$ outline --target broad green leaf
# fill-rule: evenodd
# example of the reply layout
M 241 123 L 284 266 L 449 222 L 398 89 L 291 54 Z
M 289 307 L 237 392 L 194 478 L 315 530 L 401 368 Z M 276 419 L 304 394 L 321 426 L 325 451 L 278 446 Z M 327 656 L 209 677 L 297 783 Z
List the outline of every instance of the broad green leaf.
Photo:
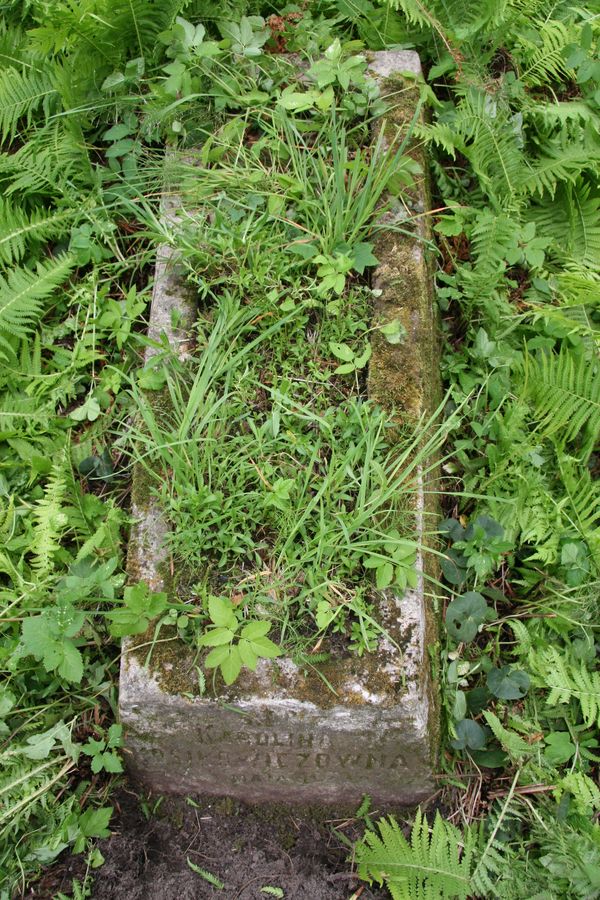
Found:
M 101 86 L 101 91 L 112 91 L 122 86 L 126 80 L 125 75 L 119 71 L 115 71 L 105 78 Z
M 550 765 L 557 766 L 566 763 L 574 756 L 576 749 L 570 738 L 569 732 L 557 732 L 549 733 L 544 739 L 546 746 L 544 756 Z
M 266 621 L 258 621 L 254 622 L 251 622 L 245 625 L 241 632 L 241 637 L 250 640 L 267 635 L 271 628 L 271 623 Z
M 366 267 L 376 266 L 379 261 L 373 254 L 373 245 L 366 242 L 359 242 L 353 246 L 350 254 L 353 261 L 353 267 L 359 274 L 363 274 Z
M 320 92 L 314 90 L 310 90 L 301 92 L 295 91 L 291 85 L 290 87 L 284 89 L 284 90 L 276 102 L 280 106 L 289 111 L 301 112 L 312 108 L 320 97 Z
M 227 685 L 231 684 L 238 678 L 242 665 L 242 661 L 237 647 L 228 647 L 228 654 L 220 665 L 221 672 L 224 680 Z M 262 640 L 268 640 L 266 637 Z
M 488 612 L 488 606 L 482 595 L 476 592 L 467 592 L 451 602 L 448 606 L 446 613 L 446 627 L 451 637 L 460 642 L 470 642 L 477 636 L 480 626 L 487 620 Z
M 252 670 L 255 670 L 258 660 L 258 655 L 254 652 L 253 645 L 247 640 L 241 639 L 237 645 L 241 661 L 243 665 Z
M 108 827 L 113 811 L 113 807 L 102 807 L 97 809 L 88 809 L 78 818 L 78 825 L 85 837 L 107 838 L 110 834 Z
M 216 646 L 207 656 L 204 663 L 207 668 L 213 668 L 218 667 L 229 654 L 229 645 Z
M 527 694 L 530 684 L 529 676 L 523 670 L 513 670 L 510 666 L 506 665 L 501 668 L 493 668 L 487 674 L 487 685 L 491 693 L 499 699 L 508 700 L 518 700 L 523 698 Z
M 314 244 L 301 241 L 291 243 L 287 247 L 288 250 L 306 260 L 312 259 L 317 256 L 317 249 Z
M 238 627 L 238 621 L 230 603 L 222 598 L 212 595 L 209 599 L 209 615 L 212 622 L 218 626 L 234 630 Z
M 231 629 L 227 628 L 216 627 L 207 631 L 198 637 L 197 644 L 199 647 L 206 646 L 214 647 L 226 644 L 231 644 L 236 634 Z
M 473 720 L 467 719 L 463 719 L 456 724 L 455 728 L 457 737 L 450 742 L 455 749 L 466 749 L 481 750 L 486 746 L 487 740 L 486 732 L 483 727 Z
M 383 589 L 390 585 L 393 579 L 394 573 L 394 568 L 391 563 L 385 563 L 378 566 L 376 570 L 376 585 L 378 589 Z
M 384 325 L 379 327 L 380 333 L 384 335 L 388 343 L 393 345 L 398 344 L 406 337 L 406 329 L 402 324 L 399 319 L 395 319 Z
M 279 656 L 282 654 L 282 650 L 272 641 L 267 637 L 258 637 L 251 641 L 252 648 L 257 654 L 258 656 L 268 658 L 274 658 Z
M 82 655 L 77 647 L 70 641 L 65 640 L 61 645 L 62 651 L 62 659 L 57 668 L 58 674 L 66 680 L 75 683 L 79 684 L 82 680 L 84 668 Z
M 337 358 L 345 362 L 351 362 L 354 358 L 354 351 L 345 343 L 341 343 L 333 341 L 330 341 L 328 346 L 332 354 Z

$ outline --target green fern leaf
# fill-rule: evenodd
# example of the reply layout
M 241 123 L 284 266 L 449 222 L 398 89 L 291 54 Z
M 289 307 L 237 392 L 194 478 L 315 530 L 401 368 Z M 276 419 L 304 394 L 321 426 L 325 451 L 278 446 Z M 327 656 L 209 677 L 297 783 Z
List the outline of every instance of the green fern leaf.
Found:
M 14 499 L 11 495 L 6 506 L 0 501 L 0 541 L 4 546 L 12 537 L 14 532 L 16 519 L 14 505 Z
M 57 94 L 51 77 L 34 69 L 29 69 L 24 74 L 12 67 L 0 72 L 0 133 L 3 141 L 16 136 L 18 122 L 23 119 L 29 124 L 34 113 L 43 105 L 47 107 L 49 100 Z
M 572 460 L 564 458 L 559 460 L 559 464 L 568 504 L 563 505 L 563 515 L 568 515 L 570 523 L 587 545 L 596 565 L 600 570 L 600 490 L 597 483 L 592 477 L 588 468 L 579 466 Z
M 514 248 L 514 242 L 515 228 L 519 226 L 514 217 L 495 213 L 489 209 L 482 209 L 477 215 L 472 232 L 471 247 L 475 260 L 475 266 L 477 273 L 487 280 L 504 272 L 506 265 L 505 259 L 508 252 Z
M 600 369 L 591 364 L 584 355 L 578 357 L 566 348 L 558 354 L 541 354 L 535 359 L 526 357 L 522 386 L 522 393 L 535 409 L 539 428 L 543 435 L 554 440 L 561 449 L 568 443 L 581 438 L 582 456 L 584 460 L 588 458 L 600 433 Z
M 504 727 L 497 716 L 493 712 L 485 710 L 483 714 L 494 736 L 510 756 L 517 760 L 521 759 L 525 756 L 532 754 L 532 747 L 516 733 Z
M 109 0 L 110 20 L 115 23 L 120 42 L 132 51 L 136 51 L 141 56 L 149 56 L 156 48 L 156 38 L 159 33 L 169 28 L 174 22 L 176 17 L 190 0 L 156 0 L 150 4 L 147 0 Z
M 554 196 L 546 196 L 527 211 L 527 218 L 535 222 L 537 235 L 550 238 L 554 241 L 554 253 L 557 258 L 572 260 L 596 272 L 600 271 L 600 197 L 592 192 L 592 185 L 580 177 L 573 184 L 566 182 L 559 184 Z
M 530 668 L 538 677 L 543 685 L 549 692 L 546 702 L 551 706 L 568 703 L 573 699 L 579 704 L 585 724 L 589 727 L 600 727 L 600 672 L 589 670 L 583 661 L 573 662 L 552 646 L 542 652 L 532 653 L 529 657 Z
M 557 18 L 552 17 L 545 20 L 539 19 L 535 20 L 535 40 L 528 39 L 527 33 L 524 29 L 519 36 L 521 47 L 516 49 L 516 55 L 520 56 L 523 64 L 520 74 L 521 81 L 531 87 L 540 86 L 563 81 L 569 78 L 572 74 L 565 64 L 563 52 L 573 36 L 566 25 Z
M 369 830 L 356 848 L 355 854 L 360 877 L 368 881 L 386 885 L 394 900 L 441 900 L 445 898 L 460 898 L 466 900 L 470 893 L 470 878 L 474 860 L 474 841 L 471 832 L 466 831 L 464 837 L 456 827 L 445 821 L 437 814 L 432 828 L 419 810 L 416 815 L 409 843 L 406 839 L 398 823 L 392 817 L 380 820 L 378 824 L 379 834 Z
M 52 566 L 53 557 L 60 547 L 60 540 L 68 524 L 68 518 L 62 509 L 66 488 L 66 484 L 62 461 L 54 465 L 46 486 L 44 496 L 37 504 L 34 510 L 34 536 L 31 547 L 35 548 L 32 564 L 38 575 L 42 577 L 48 574 Z
M 565 790 L 572 794 L 575 806 L 580 814 L 586 816 L 592 815 L 600 809 L 600 790 L 594 781 L 588 776 L 581 772 L 572 771 L 561 779 L 558 784 L 555 794 L 558 800 Z
M 553 197 L 560 182 L 575 182 L 583 171 L 597 166 L 600 159 L 600 145 L 594 132 L 594 138 L 587 141 L 570 141 L 567 136 L 543 143 L 540 148 L 541 154 L 524 173 L 521 182 L 522 188 L 529 194 L 538 194 L 543 195 L 546 191 Z
M 29 196 L 35 194 L 59 198 L 63 202 L 66 196 L 73 195 L 73 207 L 79 204 L 78 189 L 89 192 L 94 178 L 87 149 L 83 140 L 78 137 L 77 129 L 67 128 L 61 123 L 56 123 L 31 133 L 27 142 L 15 152 L 0 154 L 0 182 L 4 183 L 6 196 Z
M 456 111 L 456 118 L 452 124 L 463 137 L 463 151 L 472 164 L 484 187 L 506 208 L 514 203 L 515 196 L 519 193 L 524 163 L 515 128 L 515 123 L 511 121 L 509 111 L 501 106 L 495 97 L 483 90 L 468 88 Z
M 50 213 L 40 212 L 35 212 L 28 215 L 22 208 L 13 206 L 7 201 L 0 198 L 0 261 L 9 265 L 24 258 L 29 240 L 45 240 L 61 233 L 64 229 L 64 224 L 76 214 L 76 210 L 56 211 Z
M 0 342 L 10 354 L 12 349 L 2 332 L 21 338 L 25 337 L 41 314 L 43 302 L 68 276 L 74 265 L 74 261 L 69 256 L 63 256 L 55 260 L 37 264 L 37 271 L 21 268 L 15 269 L 8 274 L 6 278 L 0 276 Z

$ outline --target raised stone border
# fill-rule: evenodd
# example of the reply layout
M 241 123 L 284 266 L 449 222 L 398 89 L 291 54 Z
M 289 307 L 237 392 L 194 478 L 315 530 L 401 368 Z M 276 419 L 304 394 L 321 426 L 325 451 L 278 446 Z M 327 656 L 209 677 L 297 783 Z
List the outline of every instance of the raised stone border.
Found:
M 426 560 L 418 556 L 419 587 L 399 599 L 389 593 L 381 604 L 381 624 L 395 643 L 382 637 L 376 653 L 324 663 L 317 669 L 297 667 L 290 659 L 260 660 L 256 673 L 245 671 L 231 688 L 223 687 L 218 697 L 199 696 L 193 651 L 177 639 L 156 644 L 149 669 L 144 666 L 148 638 L 124 641 L 121 669 L 120 706 L 128 764 L 132 773 L 154 791 L 227 795 L 247 801 L 351 806 L 367 793 L 379 804 L 417 803 L 433 791 L 438 739 L 438 701 L 429 666 L 428 647 L 436 638 L 435 616 L 424 590 Z M 428 238 L 427 216 L 421 216 L 413 239 L 382 230 L 374 250 L 381 262 L 375 273 L 375 284 L 381 291 L 374 314 L 379 324 L 400 317 L 409 339 L 392 347 L 375 332 L 369 379 L 370 392 L 381 404 L 418 415 L 436 407 L 439 360 L 431 279 L 423 249 L 423 238 Z M 127 569 L 131 581 L 145 580 L 153 590 L 169 590 L 168 562 L 164 541 L 167 526 L 157 505 L 145 495 L 145 476 L 140 468 L 134 472 L 132 508 L 134 520 Z M 179 352 L 185 353 L 185 326 L 194 311 L 178 276 L 173 250 L 162 246 L 158 255 L 149 334 L 156 341 L 162 333 Z M 393 108 L 386 120 L 389 140 L 413 118 L 418 90 L 401 72 L 421 73 L 418 56 L 412 52 L 385 51 L 371 55 L 371 70 L 381 81 L 383 94 L 393 96 Z M 425 540 L 424 516 L 435 510 L 425 490 L 417 497 L 417 524 L 421 539 Z M 413 195 L 413 212 L 425 212 L 429 204 L 425 177 Z M 172 329 L 172 310 L 179 312 L 180 331 Z M 177 215 L 172 200 L 164 214 Z M 398 210 L 394 219 L 406 218 L 408 213 Z

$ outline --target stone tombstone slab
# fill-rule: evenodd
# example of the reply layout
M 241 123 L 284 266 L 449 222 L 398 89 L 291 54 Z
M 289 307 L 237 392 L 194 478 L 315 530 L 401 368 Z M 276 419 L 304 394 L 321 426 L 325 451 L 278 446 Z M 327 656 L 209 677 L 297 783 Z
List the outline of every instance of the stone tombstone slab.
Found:
M 249 802 L 282 802 L 352 807 L 367 793 L 380 805 L 415 803 L 433 793 L 438 740 L 438 698 L 429 667 L 428 646 L 436 640 L 435 616 L 424 590 L 431 554 L 418 556 L 418 586 L 400 598 L 388 592 L 380 601 L 380 621 L 389 636 L 380 638 L 377 651 L 362 657 L 335 658 L 317 667 L 297 666 L 291 659 L 261 660 L 255 673 L 245 670 L 234 685 L 200 695 L 194 651 L 176 639 L 158 641 L 147 659 L 152 634 L 124 641 L 120 685 L 120 715 L 125 728 L 126 757 L 131 772 L 153 791 L 231 796 Z M 375 252 L 380 262 L 373 279 L 380 292 L 373 315 L 379 325 L 400 317 L 409 335 L 401 344 L 390 345 L 375 331 L 368 390 L 381 404 L 415 414 L 428 413 L 437 405 L 439 363 L 431 278 L 426 257 L 428 193 L 424 175 L 405 207 L 388 213 L 388 221 L 417 222 L 412 238 L 384 228 L 377 237 Z M 155 502 L 148 495 L 143 471 L 134 471 L 132 502 L 134 519 L 128 557 L 129 580 L 145 580 L 154 590 L 169 590 L 169 569 L 165 538 L 168 526 Z M 165 245 L 158 253 L 149 335 L 158 341 L 162 333 L 181 354 L 186 354 L 186 323 L 193 319 L 193 306 L 178 275 L 175 252 Z M 370 67 L 391 102 L 386 121 L 386 140 L 392 142 L 414 117 L 418 95 L 414 77 L 420 75 L 419 57 L 414 52 L 382 51 L 371 56 Z M 425 543 L 425 515 L 437 513 L 424 485 L 416 500 L 417 530 Z M 163 215 L 177 216 L 176 200 L 172 196 Z M 178 332 L 172 326 L 172 310 L 177 310 Z M 415 147 L 410 152 L 424 164 Z

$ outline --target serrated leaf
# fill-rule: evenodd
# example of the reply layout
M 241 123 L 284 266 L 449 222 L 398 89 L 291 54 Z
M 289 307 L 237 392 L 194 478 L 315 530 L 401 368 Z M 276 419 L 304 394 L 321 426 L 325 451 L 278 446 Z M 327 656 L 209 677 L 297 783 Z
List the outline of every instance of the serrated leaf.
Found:
M 282 654 L 282 650 L 272 641 L 267 637 L 258 637 L 251 642 L 253 650 L 261 657 L 270 658 L 274 658 L 279 656 Z
M 214 647 L 226 644 L 230 644 L 236 635 L 231 629 L 217 627 L 208 630 L 197 638 L 197 644 L 199 647 L 206 646 Z
M 204 663 L 207 668 L 215 668 L 219 666 L 228 655 L 229 651 L 229 645 L 216 646 L 207 656 Z
M 104 770 L 109 773 L 116 774 L 123 772 L 123 765 L 118 755 L 114 752 L 104 752 L 102 755 L 102 761 Z
M 220 597 L 214 596 L 209 597 L 209 615 L 212 621 L 215 625 L 233 630 L 237 628 L 238 622 L 237 618 L 229 602 Z
M 267 635 L 271 628 L 271 623 L 266 621 L 258 621 L 254 622 L 251 622 L 245 625 L 241 632 L 241 637 L 250 640 Z
M 96 809 L 88 809 L 79 817 L 78 822 L 79 827 L 85 837 L 107 838 L 110 834 L 108 827 L 113 811 L 113 806 Z
M 240 639 L 238 646 L 238 650 L 242 664 L 253 671 L 255 670 L 258 661 L 258 657 L 254 651 L 253 647 L 248 640 Z
M 390 585 L 394 576 L 394 566 L 390 563 L 384 563 L 376 568 L 376 585 L 378 589 L 382 589 Z
M 58 674 L 66 680 L 75 683 L 79 684 L 82 680 L 84 668 L 82 655 L 77 647 L 70 641 L 62 641 L 61 648 L 62 659 L 57 668 Z
M 237 647 L 228 647 L 228 654 L 223 660 L 220 665 L 221 672 L 224 680 L 227 685 L 233 684 L 241 671 L 242 663 L 239 652 Z M 266 637 L 261 640 L 268 640 Z
M 378 265 L 379 261 L 373 254 L 373 245 L 366 242 L 360 242 L 352 246 L 351 255 L 353 262 L 353 267 L 358 273 L 362 275 L 366 267 L 370 267 Z

